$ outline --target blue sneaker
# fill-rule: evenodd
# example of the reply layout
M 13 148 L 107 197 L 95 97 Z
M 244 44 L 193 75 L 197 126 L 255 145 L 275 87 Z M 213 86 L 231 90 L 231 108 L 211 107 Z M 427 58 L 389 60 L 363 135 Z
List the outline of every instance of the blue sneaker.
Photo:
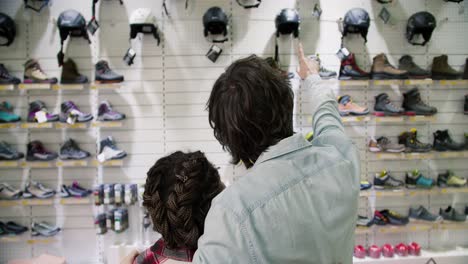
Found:
M 21 120 L 20 116 L 13 113 L 13 106 L 8 102 L 5 101 L 0 104 L 0 123 L 6 123 L 17 122 Z
M 379 173 L 378 174 L 377 172 L 374 178 L 374 188 L 379 190 L 386 189 L 398 189 L 404 186 L 404 185 L 403 181 L 401 181 L 392 177 L 388 172 L 388 171 L 383 171 Z
M 369 189 L 372 187 L 372 184 L 367 181 L 361 181 L 360 184 L 360 189 L 361 191 Z
M 407 188 L 413 189 L 416 188 L 432 188 L 434 184 L 434 180 L 430 178 L 425 177 L 418 171 L 420 170 L 414 170 L 410 172 L 407 172 L 406 175 L 405 181 Z

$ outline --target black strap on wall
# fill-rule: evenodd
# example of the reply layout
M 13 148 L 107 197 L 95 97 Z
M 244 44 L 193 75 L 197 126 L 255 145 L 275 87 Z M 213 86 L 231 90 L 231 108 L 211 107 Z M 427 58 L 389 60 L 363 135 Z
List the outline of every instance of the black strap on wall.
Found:
M 34 6 L 28 4 L 28 0 L 25 0 L 25 8 L 28 8 L 33 10 L 37 12 L 40 12 L 43 8 L 47 6 L 49 2 L 48 0 L 41 1 L 39 1 L 43 3 L 38 7 L 40 8 L 37 8 Z

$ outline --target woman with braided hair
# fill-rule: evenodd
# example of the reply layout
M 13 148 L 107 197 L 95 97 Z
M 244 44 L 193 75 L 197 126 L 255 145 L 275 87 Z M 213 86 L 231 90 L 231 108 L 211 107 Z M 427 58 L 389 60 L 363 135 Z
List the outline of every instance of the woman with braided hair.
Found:
M 212 199 L 220 193 L 225 187 L 221 181 L 217 169 L 208 161 L 203 153 L 199 151 L 190 153 L 185 153 L 178 151 L 170 155 L 159 159 L 152 168 L 148 171 L 143 198 L 143 205 L 148 211 L 154 226 L 154 230 L 161 234 L 162 238 L 136 258 L 133 263 L 138 264 L 166 263 L 190 263 L 197 247 L 198 238 L 203 234 L 205 218 L 210 208 Z

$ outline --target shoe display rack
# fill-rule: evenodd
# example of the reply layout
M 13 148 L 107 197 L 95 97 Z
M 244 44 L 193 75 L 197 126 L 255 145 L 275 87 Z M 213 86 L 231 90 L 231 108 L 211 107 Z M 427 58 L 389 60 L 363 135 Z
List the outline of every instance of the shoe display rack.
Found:
M 337 23 L 350 8 L 361 7 L 369 12 L 371 19 L 367 44 L 360 36 L 348 35 L 343 43 L 355 56 L 360 67 L 367 71 L 371 69 L 373 57 L 383 52 L 394 66 L 405 53 L 411 55 L 419 66 L 428 70 L 434 57 L 447 53 L 451 67 L 461 70 L 468 55 L 467 15 L 468 0 L 459 4 L 436 0 L 399 0 L 383 5 L 376 0 L 322 1 L 297 0 L 263 1 L 258 9 L 245 10 L 234 0 L 211 0 L 189 1 L 189 7 L 185 10 L 185 1 L 165 1 L 171 17 L 165 15 L 160 1 L 141 0 L 133 1 L 124 0 L 124 6 L 117 1 L 99 1 L 97 14 L 100 26 L 95 35 L 90 35 L 91 43 L 79 38 L 65 41 L 64 54 L 75 60 L 81 73 L 94 81 L 93 66 L 99 59 L 105 59 L 126 78 L 122 84 L 99 84 L 92 82 L 85 85 L 40 84 L 0 85 L 0 101 L 10 101 L 23 119 L 17 123 L 0 123 L 0 140 L 5 140 L 24 153 L 28 141 L 41 140 L 54 151 L 69 137 L 75 139 L 93 156 L 83 161 L 52 161 L 48 162 L 0 161 L 0 181 L 19 187 L 32 178 L 55 188 L 76 180 L 91 189 L 97 184 L 120 183 L 144 184 L 148 170 L 158 158 L 178 150 L 201 150 L 218 168 L 224 182 L 229 186 L 245 174 L 245 167 L 230 164 L 230 158 L 214 137 L 205 109 L 214 82 L 234 60 L 253 54 L 265 57 L 274 56 L 274 17 L 283 8 L 297 8 L 301 17 L 300 39 L 307 54 L 318 54 L 324 67 L 338 72 L 341 63 L 335 55 L 341 46 L 341 36 Z M 321 85 L 332 86 L 336 96 L 350 95 L 354 102 L 369 109 L 371 113 L 364 116 L 342 116 L 345 129 L 360 151 L 362 179 L 373 183 L 374 174 L 386 169 L 396 178 L 404 181 L 405 172 L 417 169 L 426 177 L 436 179 L 438 174 L 450 169 L 462 177 L 468 177 L 468 151 L 457 151 L 417 153 L 371 153 L 367 146 L 370 137 L 386 136 L 394 143 L 400 133 L 416 127 L 421 142 L 432 143 L 434 131 L 448 129 L 455 141 L 463 143 L 464 133 L 468 133 L 468 116 L 463 114 L 463 96 L 468 93 L 468 80 L 322 80 Z M 121 233 L 114 232 L 98 235 L 94 220 L 98 214 L 108 212 L 112 205 L 94 205 L 94 198 L 65 198 L 0 200 L 0 221 L 14 221 L 30 228 L 33 220 L 50 221 L 63 229 L 54 237 L 34 237 L 29 231 L 19 236 L 0 236 L 0 263 L 38 255 L 45 252 L 65 257 L 73 263 L 117 263 L 128 248 L 148 246 L 160 236 L 144 226 L 144 211 L 140 204 L 127 205 L 129 229 Z M 468 263 L 468 222 L 412 222 L 399 226 L 387 225 L 355 228 L 355 244 L 363 247 L 417 243 L 422 247 L 420 256 L 353 259 L 354 263 L 426 263 L 432 258 L 438 263 Z M 70 8 L 79 10 L 88 22 L 91 16 L 91 1 L 55 0 L 40 13 L 24 10 L 23 1 L 2 1 L 0 10 L 15 18 L 18 34 L 11 47 L 0 47 L 0 60 L 16 77 L 22 77 L 26 59 L 37 58 L 49 76 L 59 77 L 61 72 L 56 57 L 60 47 L 60 38 L 55 24 L 60 12 Z M 409 207 L 422 205 L 434 214 L 450 205 L 461 212 L 468 204 L 468 186 L 460 188 L 435 187 L 430 189 L 368 190 L 360 192 L 358 214 L 372 218 L 375 210 L 389 209 L 407 217 Z M 28 103 L 37 99 L 44 100 L 51 110 L 58 110 L 62 101 L 73 100 L 96 117 L 100 100 L 109 99 L 128 119 L 116 122 L 62 123 L 26 123 Z M 386 92 L 399 107 L 404 93 L 415 87 L 419 88 L 424 103 L 437 107 L 438 113 L 432 116 L 381 117 L 372 115 L 376 95 Z M 219 45 L 223 50 L 215 64 L 204 56 L 213 44 L 204 39 L 201 17 L 210 6 L 220 6 L 230 16 L 229 41 Z M 404 36 L 408 15 L 425 10 L 435 15 L 438 24 L 429 43 L 423 47 L 409 45 Z M 152 8 L 162 37 L 159 47 L 153 37 L 141 36 L 129 41 L 129 14 L 141 7 Z M 290 80 L 295 95 L 294 130 L 305 135 L 311 131 L 312 115 L 310 105 L 314 99 L 301 85 L 297 76 Z M 100 140 L 111 135 L 128 154 L 126 159 L 99 163 L 96 158 Z M 281 36 L 278 40 L 280 62 L 283 69 L 294 73 L 298 64 L 295 54 L 295 40 Z M 137 53 L 133 66 L 127 66 L 122 59 L 130 45 Z M 391 20 L 386 24 L 378 17 L 384 5 L 391 15 Z M 312 15 L 316 3 L 323 11 L 320 19 Z

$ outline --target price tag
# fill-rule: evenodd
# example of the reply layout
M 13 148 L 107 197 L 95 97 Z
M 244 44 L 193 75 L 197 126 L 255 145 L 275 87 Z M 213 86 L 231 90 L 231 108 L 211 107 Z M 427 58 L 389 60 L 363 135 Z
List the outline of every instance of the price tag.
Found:
M 93 17 L 89 22 L 87 25 L 87 30 L 92 34 L 90 35 L 94 35 L 96 31 L 97 31 L 100 26 L 97 20 Z
M 38 122 L 39 123 L 43 123 L 47 122 L 47 113 L 45 111 L 41 110 L 42 111 L 39 111 L 35 113 L 35 117 Z
M 212 45 L 212 46 L 209 50 L 206 55 L 207 58 L 214 63 L 215 63 L 222 52 L 223 50 L 219 47 L 215 45 Z

